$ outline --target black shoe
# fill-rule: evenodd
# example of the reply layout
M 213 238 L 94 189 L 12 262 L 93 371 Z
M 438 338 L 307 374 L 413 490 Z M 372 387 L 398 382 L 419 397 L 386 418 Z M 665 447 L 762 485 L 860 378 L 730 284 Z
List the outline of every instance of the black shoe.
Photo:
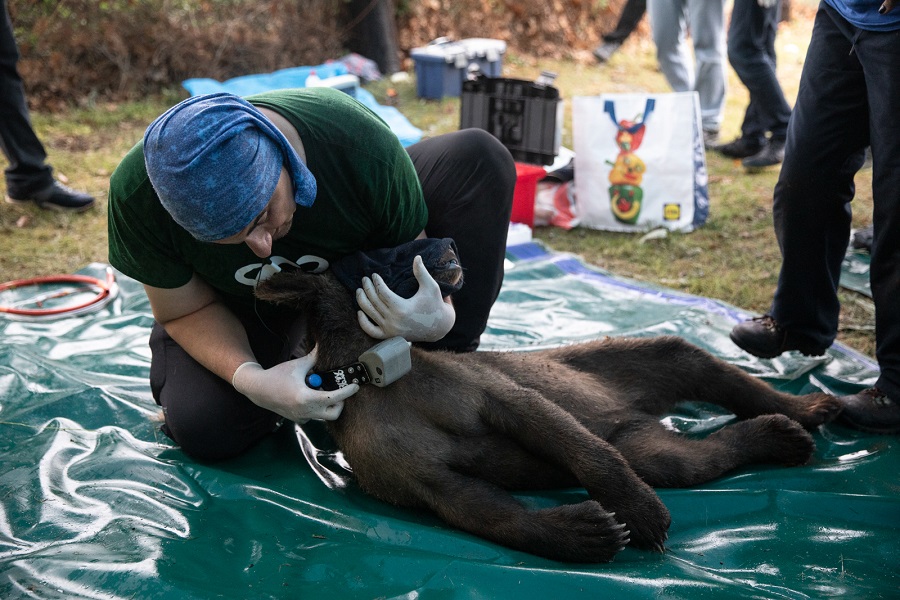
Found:
M 854 232 L 851 239 L 851 247 L 855 249 L 862 250 L 871 253 L 871 249 L 874 239 L 874 232 L 873 225 L 869 225 Z
M 749 353 L 760 358 L 774 358 L 787 351 L 796 350 L 807 356 L 816 356 L 824 354 L 827 348 L 816 345 L 804 337 L 789 332 L 780 327 L 770 315 L 765 315 L 738 324 L 731 330 L 730 339 L 738 346 Z
M 14 197 L 8 194 L 5 201 L 16 204 L 24 204 L 32 202 L 42 209 L 65 211 L 81 212 L 92 208 L 96 200 L 88 194 L 74 190 L 58 182 L 55 182 L 47 188 L 23 197 Z
M 619 48 L 621 46 L 621 42 L 606 42 L 593 50 L 594 57 L 601 63 L 606 63 Z
M 856 394 L 838 398 L 844 408 L 837 419 L 853 428 L 873 433 L 884 434 L 893 434 L 900 433 L 900 404 L 890 398 L 884 392 L 874 387 L 863 390 Z
M 725 156 L 730 158 L 741 159 L 756 155 L 764 146 L 759 142 L 749 138 L 742 137 L 734 140 L 728 143 L 713 147 L 714 150 Z
M 742 163 L 744 167 L 751 170 L 760 169 L 770 166 L 781 164 L 784 158 L 784 141 L 770 140 L 760 151 L 752 156 L 743 159 Z

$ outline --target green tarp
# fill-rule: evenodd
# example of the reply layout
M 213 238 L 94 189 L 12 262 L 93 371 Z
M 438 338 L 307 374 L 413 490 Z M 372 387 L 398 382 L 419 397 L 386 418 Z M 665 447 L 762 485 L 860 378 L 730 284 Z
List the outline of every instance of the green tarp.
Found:
M 845 288 L 862 294 L 871 298 L 872 294 L 869 277 L 870 265 L 870 254 L 866 251 L 857 249 L 849 248 L 845 256 L 842 266 L 840 281 L 840 285 Z
M 136 598 L 140 599 L 241 598 L 819 598 L 900 598 L 900 445 L 897 437 L 867 435 L 833 424 L 816 432 L 817 451 L 811 464 L 799 468 L 748 468 L 694 490 L 659 490 L 673 517 L 665 554 L 626 549 L 610 564 L 568 566 L 510 550 L 450 529 L 429 514 L 395 508 L 365 496 L 355 487 L 321 426 L 286 427 L 241 458 L 210 466 L 188 459 L 158 431 L 158 411 L 148 387 L 150 312 L 139 284 L 121 276 L 119 297 L 97 313 L 48 321 L 0 321 L 0 598 Z M 727 331 L 742 314 L 726 304 L 645 286 L 592 269 L 576 258 L 530 244 L 511 247 L 507 279 L 483 341 L 484 349 L 525 349 L 608 335 L 678 334 L 787 391 L 852 392 L 874 381 L 878 369 L 869 359 L 839 346 L 817 359 L 794 356 L 767 361 L 753 359 L 728 342 Z M 694 404 L 666 417 L 669 424 L 693 435 L 703 435 L 733 418 L 712 406 Z M 586 493 L 573 489 L 519 496 L 535 507 L 582 500 Z M 84 272 L 99 275 L 104 265 L 93 265 Z

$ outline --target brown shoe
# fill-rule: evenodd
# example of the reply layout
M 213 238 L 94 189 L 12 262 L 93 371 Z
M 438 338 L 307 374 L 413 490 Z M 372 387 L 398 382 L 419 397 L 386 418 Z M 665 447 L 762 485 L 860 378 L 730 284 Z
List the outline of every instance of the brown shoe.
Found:
M 731 330 L 730 339 L 738 346 L 751 354 L 760 358 L 774 358 L 787 351 L 796 350 L 807 356 L 816 356 L 824 354 L 827 348 L 819 346 L 802 336 L 788 332 L 777 324 L 772 316 L 766 315 L 739 323 Z
M 893 434 L 900 433 L 900 404 L 887 396 L 887 394 L 875 387 L 871 387 L 853 395 L 845 396 L 838 398 L 844 408 L 837 419 L 849 426 L 863 431 L 880 434 Z

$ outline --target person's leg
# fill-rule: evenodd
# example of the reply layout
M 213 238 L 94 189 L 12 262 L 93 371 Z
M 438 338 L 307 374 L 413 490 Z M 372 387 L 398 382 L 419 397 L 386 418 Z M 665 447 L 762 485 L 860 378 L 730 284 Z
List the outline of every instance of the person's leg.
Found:
M 163 430 L 187 454 L 196 459 L 210 461 L 226 459 L 240 454 L 277 429 L 282 419 L 279 415 L 259 407 L 234 389 L 229 382 L 222 379 L 199 364 L 172 339 L 159 324 L 154 323 L 149 342 L 151 353 L 150 382 L 153 397 L 163 410 L 165 419 Z M 296 341 L 292 337 L 274 333 L 289 330 L 284 324 L 271 326 L 271 331 L 255 317 L 246 316 L 241 319 L 244 323 L 255 355 L 260 364 L 267 368 L 289 358 Z
M 633 32 L 636 28 L 645 14 L 647 7 L 647 0 L 628 0 L 622 10 L 616 26 L 614 30 L 602 36 L 604 42 L 621 45 Z
M 872 184 L 874 204 L 870 275 L 872 292 L 876 310 L 876 354 L 881 372 L 876 386 L 888 394 L 894 402 L 900 403 L 900 117 L 897 112 L 897 100 L 900 96 L 900 31 L 886 33 L 862 32 L 855 41 L 854 52 L 861 64 L 865 77 L 870 119 L 869 128 L 873 160 Z
M 724 0 L 688 0 L 687 5 L 695 58 L 695 88 L 698 93 L 700 102 L 702 126 L 705 132 L 718 132 L 723 119 L 725 96 L 725 53 L 724 16 Z
M 17 70 L 17 63 L 19 56 L 5 0 L 0 0 L 2 11 L 0 15 L 0 147 L 10 164 L 5 170 L 8 196 L 13 197 L 23 197 L 53 184 L 52 169 L 45 163 L 46 157 L 45 150 L 32 128 L 26 102 L 23 83 Z
M 762 97 L 752 92 L 757 84 L 753 80 L 757 75 L 756 65 L 761 59 L 759 55 L 763 52 L 759 35 L 759 18 L 763 9 L 758 5 L 757 0 L 734 0 L 730 24 L 727 36 L 727 54 L 729 62 L 750 93 L 750 99 L 741 128 L 743 138 L 748 142 L 761 148 L 766 141 L 767 125 L 763 120 L 761 103 Z
M 748 89 L 752 103 L 756 104 L 760 122 L 755 124 L 751 133 L 763 143 L 766 132 L 771 132 L 772 140 L 784 142 L 791 111 L 776 75 L 776 68 L 774 44 L 780 10 L 779 3 L 767 8 L 760 7 L 755 0 L 735 0 L 731 24 L 728 35 L 728 58 L 742 82 Z
M 439 238 L 448 237 L 455 240 L 464 272 L 464 286 L 452 296 L 457 317 L 454 327 L 442 341 L 419 345 L 431 349 L 444 348 L 456 351 L 469 351 L 475 349 L 502 284 L 506 242 L 516 178 L 514 162 L 508 150 L 494 137 L 481 129 L 466 129 L 420 142 L 408 148 L 421 182 L 429 214 L 426 230 L 427 236 Z
M 762 97 L 767 100 L 765 106 L 771 109 L 768 127 L 772 140 L 784 142 L 791 113 L 791 107 L 784 95 L 783 90 L 777 77 L 777 57 L 775 47 L 775 42 L 781 15 L 782 4 L 779 0 L 774 6 L 764 10 L 764 31 L 765 35 L 764 44 L 768 67 L 766 88 L 767 94 Z
M 695 74 L 685 38 L 687 26 L 685 12 L 685 0 L 648 0 L 647 8 L 653 39 L 657 49 L 657 57 L 660 68 L 671 88 L 677 92 L 694 91 Z
M 728 37 L 728 52 L 729 60 L 749 92 L 751 105 L 754 110 L 755 119 L 745 135 L 752 136 L 752 143 L 759 146 L 759 151 L 744 158 L 743 166 L 754 170 L 782 163 L 787 125 L 791 111 L 776 75 L 775 38 L 780 6 L 777 2 L 771 7 L 762 7 L 754 0 L 736 0 Z M 770 138 L 765 137 L 767 133 L 771 134 Z
M 869 121 L 865 78 L 849 37 L 836 23 L 835 12 L 823 4 L 816 17 L 812 38 L 802 73 L 798 97 L 789 125 L 785 157 L 774 192 L 774 225 L 783 260 L 771 313 L 778 325 L 822 349 L 830 346 L 836 335 L 840 308 L 837 293 L 842 263 L 849 241 L 851 216 L 850 203 L 855 193 L 853 177 L 862 164 L 869 136 Z

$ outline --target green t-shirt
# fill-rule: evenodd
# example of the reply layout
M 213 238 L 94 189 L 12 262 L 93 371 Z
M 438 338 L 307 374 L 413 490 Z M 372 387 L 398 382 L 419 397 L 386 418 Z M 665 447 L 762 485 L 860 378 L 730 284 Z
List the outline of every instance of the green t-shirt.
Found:
M 308 208 L 298 206 L 288 235 L 274 243 L 271 258 L 259 259 L 245 244 L 225 245 L 197 241 L 174 221 L 161 204 L 146 172 L 142 143 L 138 143 L 120 163 L 110 180 L 108 220 L 110 264 L 125 274 L 152 287 L 173 288 L 187 284 L 194 272 L 220 292 L 227 305 L 251 305 L 254 284 L 276 271 L 285 261 L 318 271 L 326 269 L 329 262 L 357 251 L 396 246 L 415 238 L 424 228 L 428 216 L 421 187 L 411 159 L 393 132 L 374 113 L 344 93 L 327 87 L 269 92 L 247 98 L 252 104 L 278 112 L 297 129 L 305 150 L 308 167 L 316 180 L 318 190 L 314 204 Z

